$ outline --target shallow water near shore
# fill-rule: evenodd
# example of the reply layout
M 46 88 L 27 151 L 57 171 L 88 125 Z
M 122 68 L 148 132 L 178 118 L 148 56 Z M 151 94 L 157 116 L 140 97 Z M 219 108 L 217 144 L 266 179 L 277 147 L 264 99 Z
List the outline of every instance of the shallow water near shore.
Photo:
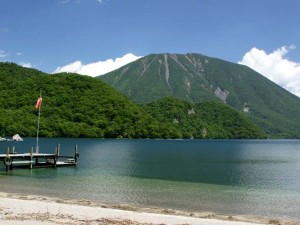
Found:
M 300 140 L 110 140 L 88 139 L 66 139 L 60 138 L 54 139 L 40 138 L 40 152 L 51 153 L 58 142 L 61 146 L 61 155 L 74 155 L 74 145 L 78 144 L 80 156 L 77 167 L 15 170 L 6 172 L 4 166 L 0 165 L 0 186 L 2 192 L 41 195 L 69 199 L 87 199 L 101 203 L 114 204 L 128 204 L 143 206 L 178 209 L 188 211 L 209 211 L 231 215 L 245 215 L 274 218 L 300 220 Z M 18 153 L 28 152 L 31 146 L 35 146 L 35 138 L 25 138 L 24 142 L 0 142 L 0 152 L 4 153 L 7 146 L 15 146 Z

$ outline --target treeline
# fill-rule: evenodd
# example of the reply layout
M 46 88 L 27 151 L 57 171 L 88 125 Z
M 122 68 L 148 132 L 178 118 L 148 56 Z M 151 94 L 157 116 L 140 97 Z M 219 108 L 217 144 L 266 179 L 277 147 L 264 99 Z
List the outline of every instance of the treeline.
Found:
M 77 137 L 100 138 L 259 138 L 263 137 L 259 129 L 245 119 L 237 120 L 239 114 L 225 106 L 212 103 L 207 103 L 201 107 L 197 105 L 193 108 L 195 115 L 183 109 L 191 110 L 191 105 L 174 99 L 166 99 L 144 106 L 140 106 L 132 102 L 125 96 L 101 81 L 82 75 L 66 73 L 51 75 L 32 69 L 24 68 L 12 63 L 0 63 L 0 136 L 7 137 L 17 133 L 24 137 L 36 136 L 38 112 L 35 108 L 35 104 L 41 89 L 43 100 L 41 108 L 40 131 L 40 136 L 47 137 Z M 164 101 L 173 102 L 172 108 L 166 108 Z M 221 118 L 225 119 L 223 123 Z
M 262 130 L 241 113 L 230 107 L 222 103 L 216 102 L 195 103 L 191 103 L 179 100 L 173 97 L 167 97 L 148 104 L 144 106 L 145 110 L 156 119 L 161 122 L 167 123 L 169 127 L 174 127 L 182 138 L 256 138 L 265 138 L 266 136 Z

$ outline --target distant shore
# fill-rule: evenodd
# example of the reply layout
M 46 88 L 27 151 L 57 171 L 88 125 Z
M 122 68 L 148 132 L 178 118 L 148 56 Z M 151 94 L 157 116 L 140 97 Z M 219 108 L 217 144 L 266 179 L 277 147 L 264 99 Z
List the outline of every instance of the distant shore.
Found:
M 215 225 L 242 225 L 265 224 L 300 224 L 300 222 L 294 221 L 285 221 L 259 218 L 254 218 L 239 216 L 230 216 L 220 215 L 208 212 L 186 212 L 169 209 L 153 208 L 143 208 L 126 205 L 114 205 L 100 204 L 87 200 L 65 200 L 40 196 L 26 195 L 20 195 L 4 193 L 0 193 L 0 224 L 6 224 L 17 225 L 26 223 L 43 225 L 54 224 L 89 224 L 140 225 L 147 225 L 160 224 L 171 225 L 175 224 L 194 225 L 208 224 Z

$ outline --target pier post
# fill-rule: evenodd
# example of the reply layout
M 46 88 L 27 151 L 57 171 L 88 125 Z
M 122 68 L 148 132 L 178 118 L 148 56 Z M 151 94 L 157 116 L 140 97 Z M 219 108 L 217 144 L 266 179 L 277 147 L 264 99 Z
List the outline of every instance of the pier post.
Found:
M 60 144 L 57 144 L 55 149 L 54 156 L 54 162 L 53 166 L 56 167 L 57 165 L 57 163 L 59 155 L 60 148 Z
M 32 165 L 33 151 L 33 147 L 31 147 L 30 152 L 30 162 L 31 160 L 30 165 L 30 169 L 32 169 Z
M 60 154 L 60 144 L 56 145 L 58 146 L 57 151 L 57 160 Z
M 9 151 L 9 147 L 7 147 L 6 152 L 6 157 L 4 162 L 6 167 L 6 171 L 7 173 L 10 166 L 10 158 Z
M 75 165 L 77 162 L 77 160 L 79 156 L 78 151 L 78 147 L 76 143 L 75 148 L 75 156 L 74 154 Z

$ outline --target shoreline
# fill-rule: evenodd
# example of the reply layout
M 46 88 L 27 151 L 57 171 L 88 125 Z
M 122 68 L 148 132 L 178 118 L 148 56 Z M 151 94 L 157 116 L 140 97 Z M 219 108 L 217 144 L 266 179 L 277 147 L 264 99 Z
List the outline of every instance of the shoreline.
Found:
M 22 224 L 25 220 L 31 224 L 40 224 L 44 225 L 53 224 L 109 224 L 132 225 L 151 225 L 158 224 L 171 225 L 175 224 L 192 225 L 210 224 L 215 225 L 240 225 L 271 224 L 294 225 L 300 224 L 300 221 L 291 221 L 266 218 L 256 218 L 248 216 L 232 215 L 223 215 L 210 212 L 190 212 L 178 210 L 159 208 L 150 208 L 126 205 L 101 204 L 84 199 L 78 200 L 68 200 L 56 198 L 23 194 L 13 194 L 0 192 L 0 223 L 15 225 Z

